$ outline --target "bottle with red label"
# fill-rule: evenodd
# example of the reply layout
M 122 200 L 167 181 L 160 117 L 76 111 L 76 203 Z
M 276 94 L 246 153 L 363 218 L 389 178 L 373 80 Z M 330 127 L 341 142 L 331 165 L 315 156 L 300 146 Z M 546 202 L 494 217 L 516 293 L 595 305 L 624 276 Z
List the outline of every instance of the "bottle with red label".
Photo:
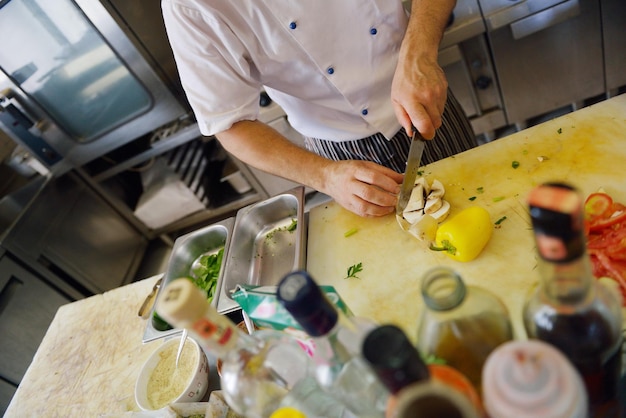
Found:
M 311 359 L 294 338 L 285 333 L 269 330 L 255 331 L 253 335 L 246 334 L 226 317 L 220 314 L 209 303 L 204 292 L 194 285 L 190 280 L 178 279 L 168 284 L 156 308 L 160 315 L 167 321 L 178 328 L 188 329 L 190 335 L 209 352 L 222 360 L 221 377 L 221 388 L 230 407 L 237 413 L 247 417 L 267 418 L 275 411 L 283 407 L 294 407 L 311 417 L 334 417 L 341 418 L 352 417 L 343 404 L 323 391 L 312 374 L 313 366 Z
M 583 378 L 589 402 L 589 416 L 594 417 L 622 417 L 619 402 L 619 381 L 621 372 L 622 324 L 621 304 L 616 295 L 593 277 L 584 234 L 584 213 L 582 196 L 570 185 L 558 183 L 547 183 L 534 188 L 529 195 L 529 208 L 538 256 L 537 260 L 540 282 L 536 291 L 526 303 L 523 314 L 524 324 L 529 337 L 541 340 L 558 348 L 571 362 Z

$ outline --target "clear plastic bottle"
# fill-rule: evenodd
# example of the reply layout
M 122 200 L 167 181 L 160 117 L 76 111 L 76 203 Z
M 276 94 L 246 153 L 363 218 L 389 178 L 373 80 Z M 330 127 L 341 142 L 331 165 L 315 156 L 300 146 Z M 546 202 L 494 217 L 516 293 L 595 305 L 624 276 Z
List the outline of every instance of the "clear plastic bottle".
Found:
M 277 290 L 277 297 L 286 309 L 310 336 L 314 337 L 315 349 L 313 358 L 315 365 L 315 374 L 320 385 L 347 406 L 357 417 L 383 417 L 389 393 L 380 382 L 361 356 L 361 346 L 363 338 L 369 330 L 375 327 L 373 323 L 354 317 L 348 318 L 334 307 L 307 272 L 303 271 L 295 271 L 284 277 L 279 284 Z
M 398 415 L 398 401 L 405 398 L 410 397 L 414 403 L 419 404 L 418 397 L 424 397 L 431 396 L 437 398 L 437 402 L 428 407 L 427 402 L 422 398 L 421 416 L 446 416 L 441 409 L 446 407 L 445 411 L 456 410 L 461 417 L 478 417 L 484 414 L 480 398 L 476 390 L 465 376 L 449 366 L 440 364 L 426 364 L 416 349 L 401 329 L 393 325 L 383 325 L 371 331 L 366 337 L 363 343 L 363 356 L 392 395 L 389 399 L 387 407 L 387 417 Z M 434 390 L 423 390 L 415 392 L 412 388 L 417 385 L 426 386 Z M 465 402 L 456 397 L 447 395 L 454 392 L 464 396 Z M 443 386 L 447 390 L 443 391 L 436 390 Z M 406 411 L 412 410 L 406 404 Z
M 287 406 L 295 407 L 309 418 L 316 417 L 351 417 L 343 404 L 327 394 L 317 383 L 313 375 L 312 361 L 294 338 L 285 333 L 274 331 L 256 331 L 253 336 L 243 332 L 225 316 L 221 315 L 208 303 L 205 293 L 188 280 L 179 279 L 171 282 L 164 290 L 164 295 L 160 298 L 156 309 L 163 318 L 176 327 L 188 329 L 190 335 L 210 352 L 222 360 L 221 377 L 221 387 L 227 402 L 238 414 L 253 418 L 266 418 L 279 408 Z
M 507 309 L 497 296 L 486 290 L 479 287 L 465 285 L 460 275 L 450 268 L 444 267 L 435 267 L 426 273 L 422 283 L 421 290 L 425 306 L 419 321 L 417 340 L 417 347 L 423 355 L 433 355 L 444 360 L 449 365 L 467 377 L 481 395 L 481 377 L 483 365 L 491 352 L 501 344 L 513 339 L 513 331 Z
M 555 183 L 547 183 L 534 188 L 529 195 L 529 208 L 538 255 L 538 270 L 540 283 L 535 293 L 528 299 L 523 312 L 524 323 L 528 336 L 551 344 L 564 353 L 582 376 L 589 399 L 590 417 L 621 417 L 618 395 L 621 369 L 622 319 L 620 302 L 614 293 L 594 279 L 586 247 L 584 228 L 583 197 L 570 185 Z
M 508 342 L 497 348 L 488 358 L 483 371 L 483 396 L 485 408 L 490 418 L 587 418 L 587 397 L 582 379 L 573 366 L 561 352 L 552 346 L 539 340 Z

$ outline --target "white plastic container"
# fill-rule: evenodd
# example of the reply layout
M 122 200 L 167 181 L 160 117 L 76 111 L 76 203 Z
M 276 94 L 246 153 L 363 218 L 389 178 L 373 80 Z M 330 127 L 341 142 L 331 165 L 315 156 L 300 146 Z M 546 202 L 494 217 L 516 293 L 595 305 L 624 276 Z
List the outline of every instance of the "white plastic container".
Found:
M 205 353 L 193 338 L 188 337 L 179 364 L 179 368 L 175 368 L 175 360 L 180 338 L 176 337 L 168 340 L 154 351 L 143 366 L 139 374 L 135 387 L 135 399 L 139 407 L 143 410 L 157 410 L 172 403 L 195 402 L 202 400 L 208 390 L 209 382 L 209 364 Z M 170 376 L 166 376 L 166 383 L 158 387 L 158 391 L 169 391 L 168 396 L 162 395 L 159 402 L 153 402 L 157 397 L 154 393 L 150 393 L 151 381 L 155 376 L 155 371 L 158 366 L 162 372 L 182 373 L 176 377 L 177 384 L 171 383 Z

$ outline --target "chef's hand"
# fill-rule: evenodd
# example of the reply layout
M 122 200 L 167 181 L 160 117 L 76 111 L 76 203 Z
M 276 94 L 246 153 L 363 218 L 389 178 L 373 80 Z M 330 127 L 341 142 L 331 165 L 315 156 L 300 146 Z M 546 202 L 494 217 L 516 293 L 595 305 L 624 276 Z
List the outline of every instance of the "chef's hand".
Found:
M 367 217 L 383 216 L 395 211 L 395 206 L 397 202 L 403 175 L 383 166 L 367 161 L 348 160 L 333 162 L 326 171 L 326 180 L 323 192 L 329 195 L 339 204 L 346 209 L 360 216 Z
M 420 132 L 425 139 L 433 139 L 436 130 L 442 125 L 442 116 L 447 98 L 447 92 L 448 84 L 444 72 L 437 62 L 424 57 L 412 59 L 405 57 L 399 60 L 392 83 L 391 97 L 396 117 L 409 135 L 411 134 L 413 125 Z

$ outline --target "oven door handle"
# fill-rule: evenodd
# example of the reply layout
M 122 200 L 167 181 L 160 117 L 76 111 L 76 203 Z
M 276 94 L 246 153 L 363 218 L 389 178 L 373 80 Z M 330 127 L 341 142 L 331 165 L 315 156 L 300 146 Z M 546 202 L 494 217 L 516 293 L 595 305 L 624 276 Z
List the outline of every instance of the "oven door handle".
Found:
M 485 17 L 486 25 L 489 32 L 509 25 L 519 20 L 540 12 L 564 2 L 568 0 L 523 0 L 494 12 L 488 13 Z
M 7 89 L 0 91 L 0 112 L 5 111 L 14 119 L 14 121 L 30 132 L 34 135 L 39 136 L 41 135 L 41 127 L 43 123 L 34 121 L 32 117 L 29 116 L 19 102 L 18 97 L 9 87 Z
M 61 155 L 49 144 L 42 137 L 42 132 L 44 125 L 43 121 L 37 122 L 27 115 L 24 107 L 22 107 L 18 100 L 18 96 L 10 89 L 0 90 L 0 128 L 2 125 L 21 142 L 41 161 L 50 167 L 55 164 L 61 161 Z
M 510 25 L 513 38 L 518 40 L 548 28 L 556 25 L 576 16 L 580 15 L 580 8 L 578 0 L 570 0 L 522 19 L 515 22 Z

